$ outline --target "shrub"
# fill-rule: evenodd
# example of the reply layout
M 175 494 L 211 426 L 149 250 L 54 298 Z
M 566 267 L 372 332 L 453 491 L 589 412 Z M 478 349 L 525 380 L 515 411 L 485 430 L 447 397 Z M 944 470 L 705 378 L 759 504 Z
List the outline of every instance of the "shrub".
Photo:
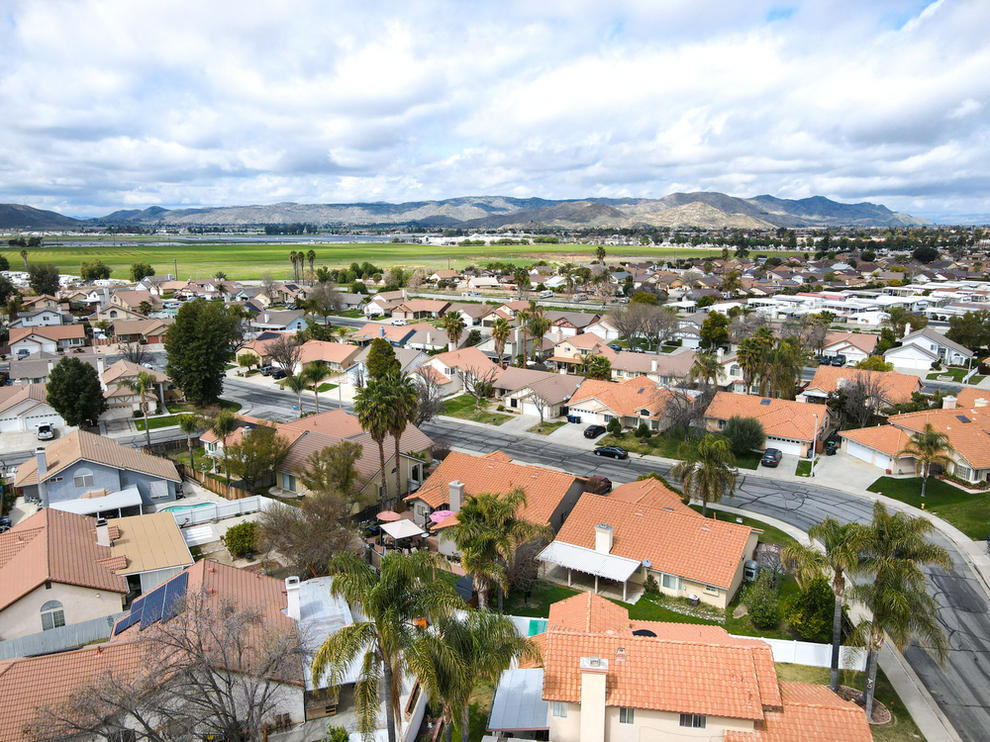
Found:
M 644 590 L 646 595 L 660 595 L 660 590 L 659 585 L 654 575 L 650 574 L 644 583 Z
M 819 576 L 806 584 L 800 593 L 786 609 L 785 613 L 787 622 L 800 638 L 806 641 L 825 643 L 830 642 L 832 637 L 832 622 L 834 614 L 835 596 L 826 577 Z
M 635 432 L 636 437 L 642 440 L 646 440 L 650 437 L 652 433 L 648 425 L 644 422 L 641 422 Z
M 256 546 L 256 524 L 252 521 L 245 521 L 228 529 L 225 536 L 225 542 L 228 550 L 233 557 L 238 558 L 244 558 L 252 556 L 255 552 Z
M 322 742 L 349 742 L 350 737 L 349 733 L 345 728 L 338 726 L 330 725 Z
M 754 583 L 746 588 L 742 597 L 743 604 L 747 607 L 750 620 L 754 627 L 762 629 L 770 629 L 776 627 L 780 619 L 780 612 L 777 589 L 775 585 L 774 575 L 768 570 L 762 570 Z
M 607 432 L 614 435 L 619 435 L 622 431 L 622 425 L 619 419 L 615 417 L 613 417 L 606 426 Z
M 742 417 L 737 415 L 730 418 L 722 431 L 722 435 L 727 439 L 734 454 L 743 454 L 753 450 L 759 450 L 763 448 L 766 437 L 762 424 L 754 417 Z

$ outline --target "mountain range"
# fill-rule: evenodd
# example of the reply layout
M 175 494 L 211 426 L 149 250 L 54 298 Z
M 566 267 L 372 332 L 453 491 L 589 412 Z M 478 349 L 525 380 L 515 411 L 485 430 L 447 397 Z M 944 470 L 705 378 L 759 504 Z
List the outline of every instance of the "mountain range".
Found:
M 653 227 L 760 230 L 780 228 L 919 226 L 926 221 L 869 202 L 846 204 L 818 196 L 797 200 L 783 199 L 768 195 L 744 198 L 713 192 L 675 193 L 659 199 L 625 198 L 594 198 L 566 200 L 488 196 L 399 203 L 301 204 L 295 203 L 217 207 L 167 209 L 156 206 L 140 210 L 119 210 L 98 218 L 79 219 L 18 204 L 0 204 L 0 229 L 78 229 L 108 227 L 250 227 L 304 223 L 327 227 L 359 228 L 416 226 L 473 229 L 511 228 L 520 229 L 644 228 Z

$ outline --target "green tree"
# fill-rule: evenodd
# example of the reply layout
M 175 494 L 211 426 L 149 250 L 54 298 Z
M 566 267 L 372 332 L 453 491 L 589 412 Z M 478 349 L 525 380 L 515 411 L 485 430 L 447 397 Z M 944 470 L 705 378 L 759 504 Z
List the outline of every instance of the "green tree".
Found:
M 287 376 L 282 382 L 283 387 L 297 394 L 298 417 L 302 417 L 302 392 L 308 388 L 308 379 L 302 374 Z
M 12 296 L 16 294 L 16 289 L 10 280 L 5 276 L 0 275 L 0 305 L 6 305 Z
M 732 452 L 737 455 L 742 455 L 755 450 L 762 450 L 766 437 L 763 427 L 759 420 L 753 417 L 745 417 L 734 415 L 727 421 L 721 433 L 729 442 Z
M 735 461 L 726 440 L 708 433 L 696 444 L 684 443 L 679 454 L 683 460 L 672 467 L 671 475 L 679 480 L 684 494 L 692 498 L 701 500 L 703 505 L 703 515 L 707 515 L 707 505 L 711 502 L 719 502 L 724 495 L 733 493 L 738 474 L 734 468 Z
M 59 274 L 58 270 L 54 265 L 48 264 L 30 264 L 27 269 L 29 276 L 28 282 L 33 291 L 39 295 L 55 295 L 59 288 Z
M 607 432 L 612 435 L 621 435 L 622 431 L 622 424 L 618 417 L 614 417 L 607 423 L 606 428 Z
M 248 489 L 253 490 L 259 482 L 270 481 L 276 471 L 288 455 L 291 445 L 285 438 L 281 436 L 273 425 L 260 425 L 244 432 L 240 442 L 229 446 L 229 451 L 225 450 L 225 460 L 229 462 L 229 471 L 246 485 Z
M 319 402 L 319 386 L 329 371 L 329 366 L 325 361 L 317 360 L 307 364 L 301 375 L 309 384 L 314 394 L 315 411 L 318 415 L 320 411 Z
M 155 275 L 155 270 L 151 264 L 147 263 L 135 263 L 130 266 L 130 277 L 133 282 L 137 282 L 146 277 Z
M 933 463 L 946 467 L 950 461 L 949 454 L 954 450 L 946 435 L 937 431 L 931 423 L 925 423 L 923 430 L 912 434 L 904 448 L 898 452 L 897 456 L 912 456 L 922 467 L 922 481 L 921 498 L 925 497 L 928 480 Z
M 240 421 L 238 417 L 230 410 L 225 408 L 220 410 L 217 414 L 210 422 L 210 430 L 222 443 L 222 453 L 223 463 L 226 479 L 226 484 L 230 484 L 230 453 L 228 449 L 227 441 L 230 435 L 239 427 Z
M 755 582 L 744 589 L 740 601 L 746 606 L 750 620 L 754 627 L 761 629 L 772 629 L 778 625 L 780 618 L 780 610 L 778 589 L 774 574 L 769 570 L 761 570 Z
M 167 359 L 167 374 L 182 391 L 188 401 L 200 407 L 216 402 L 222 390 L 226 364 L 232 356 L 232 344 L 237 334 L 237 321 L 226 309 L 222 303 L 199 299 L 183 304 L 166 335 L 165 348 Z
M 641 304 L 653 306 L 658 306 L 660 303 L 659 299 L 654 293 L 647 291 L 642 290 L 634 292 L 630 299 L 629 304 Z
M 695 361 L 690 370 L 689 375 L 692 379 L 699 380 L 707 387 L 715 384 L 721 371 L 721 363 L 718 359 L 715 353 L 707 352 L 702 352 L 695 355 Z
M 192 437 L 198 435 L 208 427 L 201 416 L 193 414 L 183 414 L 178 419 L 179 427 L 182 433 L 186 435 L 187 439 L 187 444 L 190 460 L 190 468 L 195 470 L 195 461 L 192 443 Z
M 494 344 L 494 349 L 496 353 L 498 362 L 502 363 L 505 347 L 511 335 L 511 326 L 506 318 L 502 317 L 497 317 L 494 322 L 492 327 L 491 334 Z
M 598 245 L 596 248 L 596 257 L 598 262 L 604 265 L 606 254 L 606 248 L 602 245 Z
M 765 327 L 760 327 L 750 336 L 743 339 L 739 342 L 736 355 L 747 391 L 758 381 L 760 395 L 764 397 L 769 376 L 770 361 L 775 342 L 772 329 Z
M 888 327 L 881 328 L 881 330 L 879 339 L 875 348 L 875 354 L 882 357 L 885 352 L 897 346 L 898 342 L 892 329 Z
M 770 357 L 767 372 L 771 390 L 777 397 L 794 400 L 796 392 L 796 386 L 803 367 L 809 360 L 809 354 L 804 348 L 799 338 L 793 336 L 780 339 Z
M 855 368 L 865 370 L 887 372 L 893 370 L 893 364 L 884 361 L 882 356 L 876 355 L 871 355 L 856 364 Z
M 253 366 L 261 364 L 258 356 L 253 353 L 247 352 L 249 353 L 244 353 L 237 357 L 238 366 L 250 370 Z
M 400 363 L 395 355 L 394 349 L 388 341 L 380 337 L 376 337 L 371 342 L 366 362 L 369 379 L 381 378 L 391 371 L 400 369 Z
M 730 322 L 728 317 L 720 312 L 714 311 L 710 311 L 703 323 L 699 333 L 700 337 L 700 345 L 703 350 L 713 350 L 718 347 L 727 345 L 729 342 L 729 326 Z
M 363 451 L 363 446 L 352 441 L 345 440 L 311 453 L 306 460 L 304 470 L 298 473 L 300 482 L 309 491 L 318 494 L 333 494 L 341 496 L 348 504 L 353 504 L 356 491 L 362 483 L 355 466 Z
M 394 443 L 396 490 L 397 497 L 403 493 L 405 489 L 402 484 L 402 471 L 400 449 L 401 438 L 409 423 L 415 420 L 417 415 L 419 394 L 415 382 L 409 377 L 401 372 L 392 371 L 381 380 L 390 393 L 389 405 L 390 413 L 388 420 L 388 432 L 392 436 Z
M 416 622 L 425 618 L 433 624 L 464 605 L 448 582 L 431 578 L 436 559 L 426 550 L 406 555 L 393 551 L 383 556 L 379 571 L 350 553 L 336 554 L 331 561 L 330 570 L 333 577 L 331 592 L 343 598 L 351 605 L 358 605 L 364 618 L 333 633 L 326 639 L 313 658 L 311 671 L 315 684 L 339 688 L 346 672 L 355 658 L 361 658 L 361 676 L 355 684 L 354 697 L 359 732 L 369 739 L 378 727 L 378 717 L 383 691 L 386 713 L 386 729 L 389 742 L 396 742 L 396 719 L 400 716 L 399 700 L 408 657 L 415 652 L 416 645 L 423 633 Z
M 969 311 L 961 316 L 952 316 L 949 321 L 950 328 L 946 333 L 946 337 L 953 341 L 971 349 L 986 347 L 990 342 L 990 311 L 982 310 L 977 312 Z
M 365 386 L 357 390 L 355 397 L 354 409 L 363 430 L 368 433 L 375 442 L 379 451 L 380 471 L 382 479 L 383 501 L 387 501 L 389 497 L 387 475 L 385 467 L 384 440 L 389 434 L 389 426 L 392 412 L 390 408 L 391 400 L 391 394 L 386 382 L 387 377 L 369 378 Z
M 836 519 L 829 517 L 809 529 L 809 536 L 813 543 L 821 544 L 821 548 L 796 544 L 785 547 L 782 553 L 782 560 L 786 567 L 795 573 L 798 583 L 802 585 L 818 577 L 829 577 L 835 600 L 833 608 L 831 668 L 830 687 L 837 692 L 841 639 L 843 599 L 851 576 L 856 574 L 859 568 L 859 550 L 863 535 L 863 528 L 857 523 L 840 524 Z
M 107 405 L 96 369 L 91 365 L 71 356 L 65 356 L 52 369 L 46 386 L 48 404 L 59 413 L 68 425 L 94 427 Z
M 87 262 L 82 262 L 80 268 L 80 278 L 84 281 L 94 281 L 100 279 L 109 279 L 112 270 L 99 259 L 91 263 Z
M 449 341 L 449 350 L 456 349 L 465 328 L 465 324 L 462 315 L 458 312 L 455 311 L 444 314 L 440 321 L 440 328 L 444 330 L 448 337 Z
M 148 423 L 148 395 L 153 393 L 156 387 L 157 383 L 153 375 L 145 371 L 141 371 L 134 377 L 126 379 L 124 382 L 128 389 L 138 396 L 141 411 L 145 429 L 147 447 L 151 447 L 150 427 Z
M 536 355 L 537 345 L 552 325 L 551 321 L 545 316 L 541 307 L 537 306 L 535 302 L 531 302 L 529 317 L 527 324 L 527 328 L 531 337 L 534 339 L 532 353 L 534 360 Z
M 230 554 L 235 558 L 247 558 L 253 556 L 257 549 L 257 524 L 252 521 L 245 521 L 228 528 L 224 536 L 225 543 Z
M 597 355 L 590 355 L 583 357 L 581 365 L 581 374 L 587 378 L 608 381 L 611 377 L 611 362 L 605 356 Z
M 496 584 L 503 592 L 508 591 L 507 568 L 513 561 L 516 549 L 522 544 L 537 538 L 551 539 L 553 535 L 549 528 L 524 519 L 521 515 L 528 503 L 524 489 L 518 488 L 506 494 L 481 493 L 476 496 L 468 497 L 457 514 L 458 523 L 449 529 L 449 534 L 460 553 L 465 572 L 471 575 L 478 598 L 479 609 L 484 609 L 488 604 L 488 593 L 491 586 Z
M 915 636 L 926 651 L 943 661 L 948 651 L 948 643 L 938 615 L 938 605 L 932 594 L 922 566 L 936 565 L 946 569 L 951 568 L 952 560 L 944 548 L 930 542 L 928 537 L 935 527 L 927 519 L 902 513 L 890 513 L 881 502 L 874 505 L 872 522 L 865 528 L 860 546 L 860 566 L 867 579 L 852 588 L 853 595 L 871 612 L 871 618 L 857 625 L 853 633 L 853 642 L 864 645 L 868 651 L 865 702 L 867 718 L 872 718 L 878 655 L 886 636 L 890 639 L 898 650 L 903 650 Z
M 813 642 L 828 642 L 832 635 L 831 623 L 837 601 L 827 578 L 819 575 L 801 586 L 801 591 L 794 601 L 785 607 L 785 619 L 802 640 Z

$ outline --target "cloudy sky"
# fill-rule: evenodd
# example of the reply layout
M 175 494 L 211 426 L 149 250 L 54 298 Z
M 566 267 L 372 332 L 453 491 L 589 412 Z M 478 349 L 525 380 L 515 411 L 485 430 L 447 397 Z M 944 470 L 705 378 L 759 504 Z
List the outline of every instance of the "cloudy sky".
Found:
M 82 216 L 145 206 L 428 199 L 480 194 L 570 198 L 593 196 L 659 197 L 675 191 L 714 190 L 745 196 L 769 193 L 785 198 L 823 194 L 842 201 L 876 201 L 909 213 L 944 221 L 990 218 L 990 3 L 986 0 L 765 2 L 761 0 L 480 0 L 395 2 L 91 1 L 0 0 L 0 202 L 20 202 Z

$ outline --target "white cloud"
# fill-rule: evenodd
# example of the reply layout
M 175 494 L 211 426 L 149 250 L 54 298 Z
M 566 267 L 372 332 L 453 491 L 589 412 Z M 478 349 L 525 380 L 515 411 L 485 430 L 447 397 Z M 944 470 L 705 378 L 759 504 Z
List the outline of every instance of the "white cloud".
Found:
M 990 3 L 943 0 L 928 5 L 906 0 L 777 2 L 714 0 L 595 2 L 396 2 L 375 4 L 296 2 L 43 2 L 9 3 L 0 31 L 0 201 L 26 202 L 75 214 L 99 214 L 121 206 L 420 199 L 484 193 L 551 197 L 664 195 L 673 190 L 707 189 L 801 197 L 820 193 L 841 200 L 872 200 L 929 217 L 990 212 L 990 147 L 990 48 L 982 40 L 990 21 Z

